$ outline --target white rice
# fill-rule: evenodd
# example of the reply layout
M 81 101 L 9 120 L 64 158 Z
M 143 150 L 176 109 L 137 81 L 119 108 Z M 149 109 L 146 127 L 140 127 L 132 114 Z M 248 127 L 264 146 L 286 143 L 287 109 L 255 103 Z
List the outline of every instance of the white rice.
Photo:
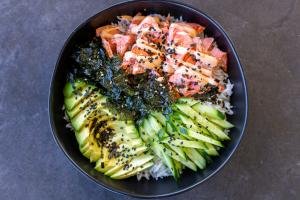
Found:
M 225 82 L 225 87 L 224 91 L 217 95 L 217 99 L 216 104 L 214 104 L 211 102 L 208 101 L 204 104 L 210 105 L 214 107 L 222 112 L 230 115 L 234 114 L 232 109 L 233 107 L 230 103 L 230 96 L 232 95 L 233 91 L 234 84 L 231 83 L 229 79 L 228 79 L 226 84 Z
M 172 174 L 169 168 L 165 166 L 161 160 L 159 159 L 157 159 L 152 167 L 137 174 L 137 177 L 138 181 L 142 179 L 142 178 L 146 178 L 148 181 L 150 178 L 151 177 L 157 180 L 160 178 L 163 178 L 168 176 L 172 176 Z

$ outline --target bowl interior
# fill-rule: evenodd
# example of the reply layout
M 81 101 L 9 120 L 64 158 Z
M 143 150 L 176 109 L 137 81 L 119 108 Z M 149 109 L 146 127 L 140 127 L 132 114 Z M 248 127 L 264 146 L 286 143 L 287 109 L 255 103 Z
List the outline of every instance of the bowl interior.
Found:
M 220 169 L 229 158 L 237 146 L 242 136 L 246 121 L 247 115 L 247 98 L 245 82 L 241 66 L 231 43 L 222 29 L 211 19 L 204 14 L 192 8 L 175 2 L 159 1 L 136 1 L 119 4 L 105 10 L 90 18 L 76 29 L 67 40 L 58 60 L 53 76 L 51 85 L 49 103 L 50 120 L 54 136 L 59 145 L 75 166 L 97 183 L 113 191 L 134 196 L 143 197 L 155 197 L 175 194 L 188 189 L 202 182 Z M 221 50 L 228 52 L 229 70 L 230 79 L 234 84 L 234 93 L 231 100 L 235 114 L 228 119 L 236 126 L 230 132 L 231 140 L 221 152 L 219 157 L 215 158 L 213 162 L 204 171 L 200 171 L 196 173 L 186 169 L 183 174 L 179 182 L 175 182 L 171 177 L 158 180 L 142 180 L 138 182 L 135 177 L 120 181 L 111 179 L 98 172 L 93 169 L 94 164 L 92 164 L 80 154 L 73 132 L 66 128 L 66 122 L 63 118 L 64 114 L 62 110 L 63 104 L 63 97 L 62 90 L 66 81 L 66 76 L 71 64 L 70 56 L 74 46 L 87 40 L 94 36 L 95 28 L 116 21 L 116 16 L 125 14 L 130 15 L 134 15 L 139 12 L 146 14 L 156 13 L 164 15 L 170 14 L 176 17 L 181 17 L 186 21 L 198 23 L 206 27 L 206 34 L 215 38 Z

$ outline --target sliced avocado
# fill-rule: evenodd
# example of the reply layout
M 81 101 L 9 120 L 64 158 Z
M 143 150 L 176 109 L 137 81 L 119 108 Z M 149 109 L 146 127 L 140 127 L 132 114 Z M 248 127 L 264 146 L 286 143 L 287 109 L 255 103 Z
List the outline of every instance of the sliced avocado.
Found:
M 110 178 L 119 179 L 123 179 L 128 178 L 135 175 L 140 172 L 145 170 L 153 166 L 154 164 L 154 163 L 150 161 L 151 162 L 148 162 L 140 166 L 135 168 L 134 170 L 123 175 L 116 177 L 112 177 Z
M 87 142 L 84 144 L 86 145 L 80 146 L 80 152 L 83 153 L 87 152 L 89 149 L 90 144 Z
M 114 166 L 109 168 L 109 170 L 108 168 L 104 174 L 108 176 L 110 176 L 117 172 L 117 171 L 121 170 L 128 161 L 132 159 L 132 157 L 128 158 L 124 157 L 123 158 L 119 158 L 115 160 L 122 159 L 122 161 L 118 162 L 119 161 L 115 161 L 115 163 L 110 165 L 111 167 L 112 165 Z
M 75 93 L 69 97 L 65 98 L 64 101 L 65 106 L 67 110 L 71 110 L 80 103 L 84 101 L 84 99 L 88 98 L 93 92 L 93 91 L 95 88 L 96 87 L 92 86 L 87 85 L 83 87 L 82 90 L 80 90 Z
M 90 133 L 89 127 L 85 127 L 85 125 L 82 129 L 76 132 L 75 133 L 76 138 L 79 145 L 81 146 L 85 144 L 86 143 L 86 139 L 87 139 Z
M 133 171 L 137 168 L 145 164 L 150 161 L 155 157 L 149 154 L 145 154 L 147 155 L 141 155 L 133 158 L 128 164 L 118 171 L 111 175 L 111 178 L 115 179 L 119 179 L 124 175 Z
M 89 157 L 91 163 L 92 162 L 96 162 L 98 159 L 99 161 L 99 159 L 101 155 L 101 150 L 96 148 L 93 148 L 91 152 L 90 159 Z
M 111 163 L 115 161 L 116 163 L 115 158 L 108 159 L 110 158 L 108 158 L 109 156 L 109 152 L 107 148 L 106 147 L 102 147 L 101 151 L 101 155 L 97 162 L 96 163 L 95 169 L 100 172 L 104 173 L 112 167 L 110 163 Z
M 83 155 L 84 156 L 89 159 L 90 159 L 90 156 L 92 152 L 92 148 L 91 150 L 88 146 L 88 149 L 84 152 L 82 153 Z
M 101 94 L 94 92 L 96 93 L 92 93 L 89 97 L 85 98 L 71 110 L 67 110 L 67 113 L 70 119 L 72 119 L 77 114 L 84 109 L 89 105 L 93 104 L 94 102 L 102 97 L 102 95 L 99 95 Z
M 125 155 L 125 157 L 120 157 L 116 159 L 122 159 L 122 162 L 121 163 L 117 163 L 114 167 L 105 172 L 105 175 L 109 176 L 113 174 L 122 168 L 125 164 L 124 162 L 128 161 L 128 160 L 133 158 L 133 156 L 137 156 L 147 151 L 149 149 L 145 146 L 140 146 L 142 147 L 138 147 L 135 149 L 131 149 L 131 151 L 127 152 L 126 155 L 129 155 L 128 159 Z
M 121 142 L 119 143 L 118 144 L 118 145 L 120 149 L 126 149 L 128 152 L 131 148 L 135 148 L 143 145 L 145 144 L 143 142 L 142 139 L 138 138 L 132 139 L 128 139 L 124 141 L 119 140 L 117 141 L 113 140 L 117 137 L 114 137 L 110 140 L 113 142 Z
M 106 98 L 104 97 L 100 99 L 99 99 L 92 104 L 91 104 L 81 111 L 72 119 L 71 118 L 71 123 L 73 127 L 76 131 L 80 130 L 82 127 L 87 121 L 89 117 L 93 114 L 93 115 L 97 115 L 97 112 L 94 111 L 102 110 L 100 109 L 104 106 L 101 104 L 106 102 Z
M 66 84 L 63 90 L 64 97 L 69 97 L 75 93 L 80 90 L 82 90 L 83 86 L 86 86 L 86 83 L 80 80 L 76 80 L 74 83 L 68 82 Z
M 138 138 L 139 136 L 138 132 L 136 128 L 132 123 L 131 121 L 123 121 L 117 120 L 115 121 L 110 121 L 108 122 L 108 126 L 110 126 L 110 128 L 114 129 L 115 132 L 126 137 L 131 138 Z

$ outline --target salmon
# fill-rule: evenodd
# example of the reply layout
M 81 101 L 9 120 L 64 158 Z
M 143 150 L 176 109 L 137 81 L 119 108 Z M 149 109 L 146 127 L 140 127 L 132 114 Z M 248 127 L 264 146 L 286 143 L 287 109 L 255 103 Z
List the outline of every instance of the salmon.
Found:
M 111 46 L 107 40 L 106 39 L 102 39 L 102 43 L 104 48 L 106 51 L 107 55 L 111 58 L 113 57 L 113 52 L 111 48 Z
M 124 57 L 123 56 L 127 50 L 131 48 L 131 47 L 134 42 L 134 37 L 135 36 L 131 35 L 115 34 L 112 38 L 110 42 L 116 46 L 116 52 L 120 57 Z
M 222 51 L 217 47 L 215 47 L 211 50 L 210 54 L 211 52 L 211 55 L 215 57 L 218 61 L 218 63 L 226 73 L 227 71 L 227 53 Z
M 135 38 L 133 35 L 126 35 L 122 34 L 118 26 L 116 25 L 107 25 L 96 29 L 96 36 L 101 38 L 102 40 L 103 46 L 106 50 L 107 54 L 110 58 L 117 54 L 121 57 L 123 57 L 126 51 L 129 50 L 134 42 Z
M 132 17 L 125 15 L 118 17 L 121 23 L 124 22 L 124 27 L 116 25 L 109 25 L 101 27 L 96 30 L 96 36 L 101 38 L 104 47 L 108 56 L 111 57 L 118 54 L 122 59 L 121 67 L 128 73 L 133 74 L 140 74 L 149 71 L 158 78 L 163 78 L 163 72 L 169 83 L 170 90 L 174 93 L 176 97 L 187 96 L 192 96 L 196 94 L 200 94 L 204 92 L 203 88 L 207 83 L 218 87 L 219 91 L 223 91 L 226 87 L 220 83 L 220 79 L 227 70 L 227 53 L 220 50 L 217 46 L 212 37 L 203 37 L 205 28 L 199 24 L 195 23 L 179 22 L 171 22 L 171 16 L 164 17 L 157 15 L 152 15 L 144 16 L 140 13 Z

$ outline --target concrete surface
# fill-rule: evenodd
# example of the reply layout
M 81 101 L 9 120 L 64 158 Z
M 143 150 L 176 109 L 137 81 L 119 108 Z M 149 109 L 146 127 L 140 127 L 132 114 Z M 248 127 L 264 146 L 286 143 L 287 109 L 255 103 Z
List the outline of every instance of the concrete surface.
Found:
M 187 0 L 186 2 L 204 11 L 222 24 L 235 44 L 245 70 L 249 88 L 250 108 L 248 126 L 245 136 L 238 150 L 222 171 L 205 183 L 193 190 L 169 199 L 279 199 L 300 199 L 300 62 L 300 0 L 255 0 L 249 1 L 227 0 Z M 47 107 L 48 88 L 52 71 L 61 47 L 67 37 L 76 26 L 89 16 L 118 1 L 88 0 L 59 0 L 0 0 L 0 152 L 0 200 L 27 199 L 33 200 L 62 199 L 131 199 L 99 188 L 78 172 L 69 162 L 55 144 L 49 129 Z

